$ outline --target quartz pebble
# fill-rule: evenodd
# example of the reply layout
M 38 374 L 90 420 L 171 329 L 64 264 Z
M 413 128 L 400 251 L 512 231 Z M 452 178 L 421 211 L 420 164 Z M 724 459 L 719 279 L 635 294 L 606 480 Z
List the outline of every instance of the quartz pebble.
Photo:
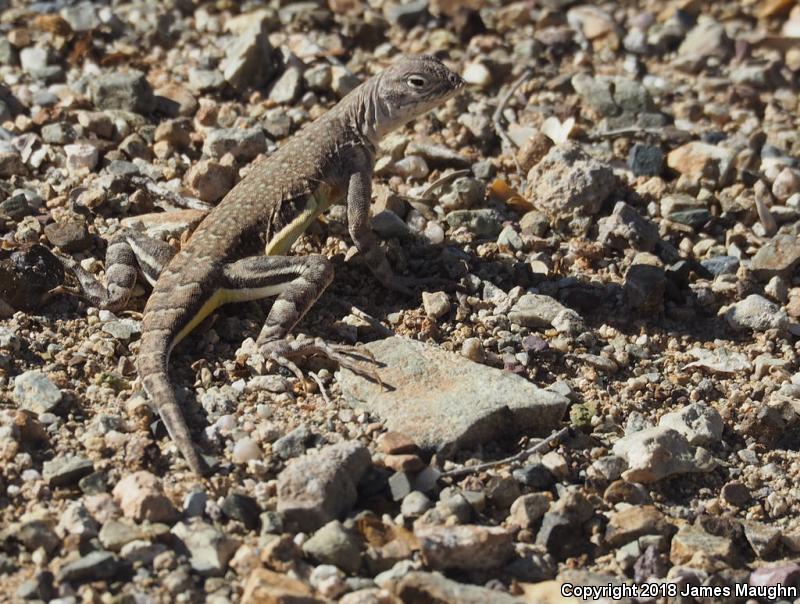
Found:
M 472 62 L 465 67 L 462 73 L 463 78 L 467 84 L 475 85 L 485 89 L 493 83 L 491 71 L 483 64 L 478 62 Z
M 423 304 L 426 314 L 433 319 L 437 319 L 447 314 L 450 310 L 450 303 L 445 292 L 435 292 L 433 293 L 423 292 L 422 296 Z
M 653 483 L 671 475 L 698 472 L 705 472 L 714 468 L 715 462 L 706 449 L 690 447 L 684 436 L 667 426 L 660 426 L 642 430 L 626 436 L 614 445 L 613 452 L 627 461 L 628 469 L 623 472 L 623 478 L 630 482 Z
M 244 438 L 237 441 L 234 447 L 232 456 L 235 463 L 246 463 L 252 460 L 260 459 L 263 454 L 256 441 L 251 438 Z

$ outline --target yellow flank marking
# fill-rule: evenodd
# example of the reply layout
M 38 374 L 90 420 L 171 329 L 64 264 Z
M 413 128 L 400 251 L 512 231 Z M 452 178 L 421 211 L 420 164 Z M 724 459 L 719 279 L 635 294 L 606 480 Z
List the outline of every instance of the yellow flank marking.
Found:
M 201 307 L 197 313 L 181 331 L 177 335 L 174 339 L 172 345 L 173 347 L 183 339 L 192 331 L 207 317 L 218 307 L 228 303 L 242 302 L 260 299 L 278 294 L 283 290 L 285 284 L 279 284 L 262 287 L 234 289 L 218 289 L 211 296 Z
M 216 290 L 212 295 L 202 306 L 195 315 L 189 322 L 175 337 L 172 343 L 173 348 L 183 339 L 192 331 L 208 316 L 217 308 L 224 303 L 224 290 Z
M 320 214 L 326 210 L 334 202 L 333 188 L 323 182 L 316 191 L 307 197 L 305 208 L 289 223 L 282 229 L 266 244 L 265 255 L 284 255 L 296 240 Z
M 323 182 L 314 193 L 308 195 L 305 207 L 295 218 L 276 234 L 267 244 L 265 248 L 265 255 L 284 255 L 295 241 L 319 215 L 327 209 L 337 199 L 338 195 L 334 188 Z M 278 294 L 283 290 L 285 283 L 259 288 L 244 288 L 235 290 L 219 289 L 214 292 L 189 322 L 175 337 L 172 343 L 173 348 L 190 333 L 219 306 L 228 303 L 254 300 Z

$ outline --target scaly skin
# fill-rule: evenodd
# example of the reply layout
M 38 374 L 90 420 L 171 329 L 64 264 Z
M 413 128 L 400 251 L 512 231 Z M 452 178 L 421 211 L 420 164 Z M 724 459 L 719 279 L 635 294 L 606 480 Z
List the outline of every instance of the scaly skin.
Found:
M 373 273 L 387 286 L 405 289 L 402 281 L 393 274 L 368 224 L 372 171 L 377 143 L 382 135 L 438 105 L 459 90 L 464 82 L 435 59 L 423 56 L 403 58 L 350 93 L 336 107 L 291 138 L 272 155 L 257 162 L 242 181 L 205 218 L 188 241 L 161 272 L 145 308 L 138 368 L 145 390 L 154 402 L 167 430 L 192 469 L 202 475 L 209 469 L 195 448 L 167 373 L 170 353 L 174 345 L 220 304 L 278 294 L 257 343 L 273 358 L 301 350 L 289 350 L 283 339 L 322 293 L 334 275 L 330 264 L 324 256 L 298 257 L 284 256 L 293 242 L 320 213 L 347 194 L 349 232 Z

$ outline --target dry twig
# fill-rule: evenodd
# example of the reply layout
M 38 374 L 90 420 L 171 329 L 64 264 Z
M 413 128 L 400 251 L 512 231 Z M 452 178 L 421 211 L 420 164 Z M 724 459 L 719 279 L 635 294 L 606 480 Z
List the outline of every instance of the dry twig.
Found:
M 358 308 L 354 306 L 350 306 L 350 313 L 366 322 L 379 334 L 385 337 L 390 337 L 396 335 L 392 330 L 382 324 L 379 320 Z
M 505 143 L 511 154 L 524 189 L 525 179 L 522 169 L 517 160 L 515 150 L 517 146 L 510 137 L 506 131 L 504 124 L 503 113 L 511 98 L 521 85 L 530 79 L 534 74 L 533 69 L 527 68 L 504 94 L 500 100 L 492 116 L 492 121 L 496 132 Z
M 480 471 L 498 466 L 521 461 L 534 454 L 542 451 L 565 436 L 571 428 L 568 426 L 556 432 L 532 446 L 512 456 L 495 461 L 471 466 L 464 467 L 442 473 L 440 477 L 459 478 Z
M 451 172 L 442 176 L 432 183 L 424 190 L 420 196 L 420 200 L 429 200 L 432 193 L 434 191 L 438 188 L 461 177 L 471 175 L 471 170 L 467 169 L 462 169 Z

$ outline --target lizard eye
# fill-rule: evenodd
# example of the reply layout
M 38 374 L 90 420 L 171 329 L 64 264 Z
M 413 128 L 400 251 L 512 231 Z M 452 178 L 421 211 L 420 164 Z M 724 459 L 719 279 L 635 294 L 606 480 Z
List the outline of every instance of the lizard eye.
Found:
M 410 88 L 418 90 L 424 88 L 427 83 L 425 79 L 421 76 L 417 75 L 413 75 L 408 77 L 406 81 Z

